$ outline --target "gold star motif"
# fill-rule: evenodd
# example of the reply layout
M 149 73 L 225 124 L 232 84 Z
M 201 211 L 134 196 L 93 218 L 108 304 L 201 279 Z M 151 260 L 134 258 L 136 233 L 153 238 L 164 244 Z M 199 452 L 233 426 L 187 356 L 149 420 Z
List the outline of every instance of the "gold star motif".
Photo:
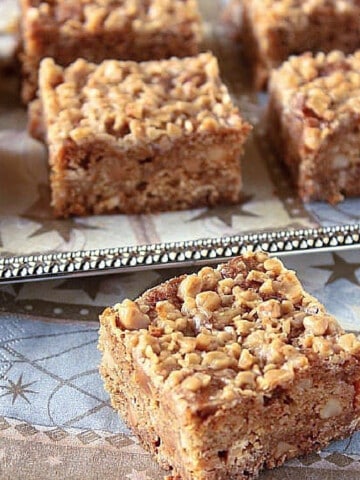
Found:
M 10 378 L 8 381 L 8 385 L 4 386 L 0 386 L 0 388 L 8 390 L 0 396 L 0 397 L 4 397 L 12 394 L 12 404 L 14 404 L 18 397 L 23 398 L 27 403 L 31 403 L 26 395 L 30 393 L 39 393 L 28 388 L 36 382 L 32 382 L 25 384 L 22 383 L 23 375 L 22 373 L 15 384 Z
M 205 211 L 189 220 L 191 222 L 199 220 L 203 220 L 208 219 L 217 218 L 224 223 L 229 227 L 232 227 L 233 217 L 235 216 L 258 217 L 258 215 L 248 211 L 244 209 L 244 206 L 252 200 L 253 195 L 243 195 L 241 200 L 239 204 L 235 205 L 227 206 L 219 206 L 211 208 L 206 209 Z
M 65 242 L 70 242 L 71 233 L 75 230 L 97 230 L 97 227 L 80 223 L 73 219 L 58 220 L 54 219 L 51 207 L 51 198 L 49 186 L 45 184 L 40 184 L 38 187 L 38 198 L 20 217 L 36 222 L 41 226 L 31 234 L 29 238 L 35 237 L 45 233 L 49 233 L 54 231 L 58 233 Z
M 355 274 L 356 270 L 360 268 L 360 263 L 350 263 L 343 259 L 339 254 L 333 253 L 332 255 L 334 264 L 324 265 L 320 265 L 312 267 L 315 268 L 331 272 L 331 274 L 327 280 L 326 285 L 332 284 L 338 280 L 342 279 L 346 279 L 352 284 L 360 286 L 360 283 L 358 279 Z

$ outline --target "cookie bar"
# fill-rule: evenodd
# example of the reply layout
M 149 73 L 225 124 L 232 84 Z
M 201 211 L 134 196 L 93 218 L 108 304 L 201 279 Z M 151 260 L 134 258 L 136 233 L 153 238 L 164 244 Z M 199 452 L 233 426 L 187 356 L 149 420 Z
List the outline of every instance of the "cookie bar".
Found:
M 292 57 L 280 68 L 273 72 L 269 85 L 270 98 L 268 121 L 269 137 L 276 151 L 289 168 L 300 196 L 304 201 L 317 200 L 326 200 L 333 204 L 341 200 L 346 196 L 360 196 L 360 51 L 347 57 L 338 50 L 326 55 L 322 53 L 314 55 L 308 53 L 298 57 Z
M 56 65 L 52 59 L 43 59 L 40 70 L 40 104 L 30 109 L 30 114 L 41 117 L 30 122 L 35 138 L 44 133 L 49 152 L 51 173 L 52 205 L 57 216 L 96 214 L 113 212 L 136 213 L 182 209 L 222 203 L 235 203 L 239 201 L 241 186 L 241 167 L 239 157 L 250 128 L 233 105 L 226 87 L 221 83 L 217 60 L 211 53 L 205 53 L 195 57 L 138 63 L 109 60 L 97 65 L 81 59 L 66 68 Z
M 21 57 L 23 68 L 23 99 L 26 103 L 34 98 L 37 88 L 38 67 L 42 58 L 51 57 L 60 65 L 67 66 L 80 57 L 98 64 L 105 59 L 119 59 L 139 61 L 167 58 L 173 56 L 183 57 L 197 54 L 200 37 L 200 18 L 196 0 L 149 0 L 145 1 L 127 0 L 79 0 L 75 2 L 71 0 L 21 0 L 23 49 Z
M 335 0 L 243 0 L 243 22 L 242 33 L 244 45 L 244 51 L 253 67 L 256 85 L 259 89 L 266 85 L 269 73 L 273 67 L 277 67 L 291 55 L 296 54 L 301 54 L 308 51 L 316 52 L 320 51 L 327 52 L 337 49 L 350 54 L 360 47 L 360 3 L 356 0 L 339 1 Z
M 253 479 L 264 466 L 272 468 L 291 458 L 322 448 L 333 439 L 345 437 L 360 428 L 360 341 L 352 334 L 346 334 L 335 320 L 316 299 L 306 293 L 293 271 L 287 270 L 279 260 L 259 252 L 246 254 L 216 268 L 204 267 L 198 273 L 175 278 L 146 292 L 135 301 L 127 300 L 103 311 L 101 319 L 99 347 L 103 354 L 100 370 L 113 405 L 137 434 L 145 447 L 153 453 L 164 468 L 170 468 L 184 480 L 200 480 Z

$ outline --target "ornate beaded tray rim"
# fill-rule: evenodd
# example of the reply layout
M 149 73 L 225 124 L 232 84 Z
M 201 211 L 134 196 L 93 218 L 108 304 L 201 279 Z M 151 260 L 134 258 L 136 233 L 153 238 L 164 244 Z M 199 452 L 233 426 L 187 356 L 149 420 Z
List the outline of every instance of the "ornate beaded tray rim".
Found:
M 257 250 L 261 249 L 272 254 L 293 254 L 301 252 L 317 250 L 335 250 L 347 248 L 353 248 L 360 245 L 360 223 L 341 226 L 324 227 L 313 229 L 303 229 L 240 235 L 218 238 L 203 239 L 188 241 L 105 249 L 22 256 L 0 259 L 0 283 L 81 275 L 117 272 L 126 272 L 151 268 L 198 265 L 205 263 L 217 263 L 223 260 L 240 254 L 247 250 Z

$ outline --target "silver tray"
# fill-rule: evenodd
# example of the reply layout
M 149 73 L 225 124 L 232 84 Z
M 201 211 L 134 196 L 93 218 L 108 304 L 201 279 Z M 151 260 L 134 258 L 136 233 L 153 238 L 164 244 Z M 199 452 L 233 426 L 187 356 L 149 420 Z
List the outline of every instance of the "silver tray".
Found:
M 360 224 L 338 226 L 315 229 L 272 232 L 200 240 L 129 247 L 37 255 L 23 256 L 0 259 L 0 283 L 37 279 L 55 278 L 60 276 L 87 275 L 98 273 L 125 272 L 150 268 L 199 265 L 219 262 L 223 260 L 240 254 L 247 250 L 263 250 L 271 253 L 284 254 L 317 250 L 330 250 L 350 248 L 360 245 Z
M 228 38 L 219 19 L 220 0 L 200 1 L 205 23 L 205 38 L 203 50 L 211 49 L 218 56 L 223 79 L 243 114 L 254 126 L 254 132 L 248 142 L 243 164 L 244 190 L 240 205 L 136 216 L 113 215 L 55 220 L 51 213 L 46 153 L 44 147 L 30 138 L 26 132 L 26 113 L 19 100 L 18 91 L 18 74 L 8 75 L 1 73 L 0 78 L 0 283 L 113 272 L 216 262 L 242 252 L 245 248 L 262 249 L 276 253 L 304 252 L 315 249 L 339 249 L 359 246 L 360 199 L 349 199 L 336 206 L 321 203 L 303 204 L 295 195 L 286 173 L 279 162 L 268 150 L 262 134 L 262 118 L 267 96 L 255 94 L 250 88 L 246 69 L 241 61 L 239 45 Z M 6 0 L 8 6 L 16 0 Z M 2 45 L 0 33 L 0 59 Z

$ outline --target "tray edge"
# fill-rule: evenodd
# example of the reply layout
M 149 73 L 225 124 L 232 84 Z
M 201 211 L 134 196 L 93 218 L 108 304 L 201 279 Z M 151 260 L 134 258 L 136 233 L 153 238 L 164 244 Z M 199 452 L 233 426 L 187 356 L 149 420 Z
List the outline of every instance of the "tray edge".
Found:
M 22 282 L 32 280 L 54 279 L 60 277 L 71 277 L 79 275 L 88 275 L 125 272 L 155 268 L 166 268 L 193 265 L 200 265 L 204 263 L 217 263 L 225 259 L 239 255 L 247 250 L 257 250 L 261 249 L 272 254 L 286 254 L 319 250 L 335 250 L 341 248 L 352 248 L 360 246 L 360 223 L 316 228 L 283 230 L 194 240 L 102 249 L 61 252 L 0 258 L 0 283 Z

